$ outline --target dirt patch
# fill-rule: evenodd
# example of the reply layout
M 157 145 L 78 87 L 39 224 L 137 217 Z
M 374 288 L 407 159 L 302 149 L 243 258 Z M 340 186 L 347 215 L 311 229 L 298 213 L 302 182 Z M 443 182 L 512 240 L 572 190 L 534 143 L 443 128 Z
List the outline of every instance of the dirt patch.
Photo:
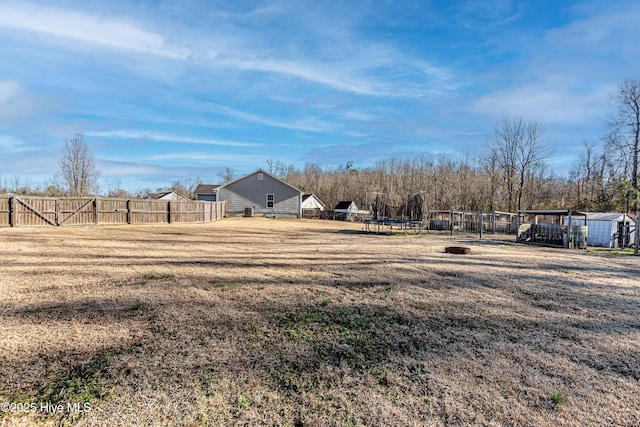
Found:
M 209 224 L 185 225 L 0 229 L 0 403 L 11 403 L 0 414 L 2 424 L 195 425 L 637 425 L 640 421 L 640 276 L 636 257 L 604 257 L 583 251 L 530 247 L 504 240 L 472 240 L 432 234 L 416 236 L 382 236 L 360 233 L 360 225 L 336 222 L 239 218 Z M 472 254 L 461 257 L 443 253 L 443 246 L 472 247 Z M 16 411 L 18 403 L 37 405 L 37 411 Z M 44 409 L 78 403 L 60 412 Z

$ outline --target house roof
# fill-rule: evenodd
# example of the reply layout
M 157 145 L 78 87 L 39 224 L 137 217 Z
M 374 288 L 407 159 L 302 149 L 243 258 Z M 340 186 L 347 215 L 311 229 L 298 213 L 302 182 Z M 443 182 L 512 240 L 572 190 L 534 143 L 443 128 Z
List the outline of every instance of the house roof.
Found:
M 520 210 L 518 214 L 537 215 L 562 216 L 568 216 L 570 212 L 572 216 L 584 216 L 588 215 L 585 213 L 569 210 L 564 210 L 561 209 L 557 210 Z
M 302 199 L 303 202 L 310 198 L 311 197 L 315 198 L 320 204 L 324 206 L 324 203 L 314 194 L 303 194 Z
M 223 188 L 231 185 L 235 183 L 257 174 L 261 173 L 287 186 L 300 193 L 303 191 L 296 187 L 274 176 L 267 172 L 262 169 L 259 169 L 255 171 L 242 177 L 228 183 L 219 186 L 219 188 Z
M 623 221 L 626 215 L 621 213 L 613 213 L 591 212 L 587 212 L 587 221 Z
M 353 203 L 354 207 L 355 207 L 355 203 L 352 201 L 340 201 L 336 206 L 334 210 L 345 210 L 350 208 Z
M 166 192 L 151 193 L 150 195 L 151 199 L 160 199 L 168 195 L 173 194 L 177 195 L 180 198 L 187 200 L 189 200 L 187 197 L 178 192 L 174 191 L 164 191 Z
M 213 195 L 216 188 L 220 187 L 220 185 L 203 184 L 199 184 L 196 188 L 194 193 L 196 194 L 207 195 Z

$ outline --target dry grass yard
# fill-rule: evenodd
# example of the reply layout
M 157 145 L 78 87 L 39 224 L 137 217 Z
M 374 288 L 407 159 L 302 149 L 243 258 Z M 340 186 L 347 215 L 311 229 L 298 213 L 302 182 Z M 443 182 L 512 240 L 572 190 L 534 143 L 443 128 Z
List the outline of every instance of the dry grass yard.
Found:
M 640 259 L 630 256 L 606 256 L 601 253 L 523 246 L 512 242 L 425 234 L 418 236 L 383 236 L 360 234 L 360 225 L 329 222 L 241 218 L 200 225 L 120 226 L 0 229 L 0 425 L 130 425 L 441 426 L 639 426 L 640 415 Z M 445 245 L 470 245 L 472 255 L 444 254 Z

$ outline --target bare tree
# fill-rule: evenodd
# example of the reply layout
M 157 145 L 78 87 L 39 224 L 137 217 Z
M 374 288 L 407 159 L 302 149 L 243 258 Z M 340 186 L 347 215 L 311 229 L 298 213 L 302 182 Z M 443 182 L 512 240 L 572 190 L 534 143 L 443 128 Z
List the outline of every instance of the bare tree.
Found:
M 234 173 L 233 169 L 227 166 L 216 175 L 223 181 L 223 184 L 226 184 L 234 180 Z
M 289 174 L 295 171 L 294 165 L 287 164 L 280 160 L 267 159 L 266 162 L 268 166 L 268 173 L 278 178 L 282 179 Z
M 511 213 L 516 207 L 519 211 L 522 207 L 523 192 L 529 177 L 535 175 L 535 170 L 543 166 L 543 161 L 549 153 L 549 146 L 543 139 L 544 125 L 537 121 L 526 121 L 522 118 L 506 116 L 496 122 L 493 134 L 487 137 L 485 142 L 492 156 L 494 156 L 501 171 L 501 177 L 507 193 L 507 208 Z
M 117 178 L 113 178 L 105 181 L 103 190 L 103 194 L 108 197 L 119 198 L 126 198 L 130 195 L 123 189 L 122 190 L 122 185 L 121 180 Z
M 493 151 L 489 151 L 488 155 L 482 159 L 482 164 L 483 172 L 487 179 L 488 183 L 488 204 L 486 205 L 490 211 L 494 211 L 497 205 L 498 191 L 498 184 L 500 171 L 499 170 L 497 154 Z
M 10 179 L 4 179 L 4 185 L 0 186 L 0 190 L 5 189 L 3 190 L 18 194 L 27 194 L 37 192 L 37 189 L 33 188 L 29 177 L 23 178 L 17 175 L 13 175 Z
M 194 178 L 188 178 L 185 180 L 177 180 L 173 182 L 171 186 L 165 189 L 158 189 L 158 192 L 165 191 L 174 191 L 190 199 L 195 199 L 195 191 L 198 185 L 202 183 L 202 180 L 198 177 Z
M 575 194 L 574 199 L 574 206 L 578 209 L 592 209 L 606 211 L 616 209 L 620 198 L 624 201 L 626 197 L 618 197 L 620 190 L 617 184 L 619 180 L 619 173 L 605 150 L 595 142 L 584 142 L 584 149 L 579 158 L 571 168 L 569 176 L 571 187 L 571 193 Z M 607 140 L 607 147 L 614 150 L 611 140 Z
M 638 209 L 638 199 L 640 195 L 638 184 L 638 159 L 640 151 L 640 80 L 636 79 L 627 79 L 619 86 L 617 91 L 613 98 L 617 105 L 617 111 L 610 123 L 610 127 L 616 136 L 613 140 L 617 142 L 618 147 L 622 150 L 624 155 L 630 162 L 628 176 L 630 187 L 627 196 L 631 206 L 627 209 L 635 213 Z
M 60 173 L 56 180 L 60 182 L 61 186 L 67 195 L 73 197 L 80 197 L 89 195 L 97 191 L 99 172 L 96 166 L 95 159 L 86 143 L 82 134 L 76 133 L 73 138 L 65 143 L 63 154 L 59 161 Z

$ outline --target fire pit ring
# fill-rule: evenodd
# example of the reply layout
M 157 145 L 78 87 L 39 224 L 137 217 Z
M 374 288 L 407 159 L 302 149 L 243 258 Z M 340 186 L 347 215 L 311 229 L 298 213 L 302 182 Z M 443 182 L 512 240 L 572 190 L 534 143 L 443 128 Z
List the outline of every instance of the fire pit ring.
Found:
M 457 254 L 461 254 L 466 255 L 471 253 L 471 248 L 467 247 L 459 246 L 451 246 L 449 247 L 445 247 L 445 251 L 446 253 Z

